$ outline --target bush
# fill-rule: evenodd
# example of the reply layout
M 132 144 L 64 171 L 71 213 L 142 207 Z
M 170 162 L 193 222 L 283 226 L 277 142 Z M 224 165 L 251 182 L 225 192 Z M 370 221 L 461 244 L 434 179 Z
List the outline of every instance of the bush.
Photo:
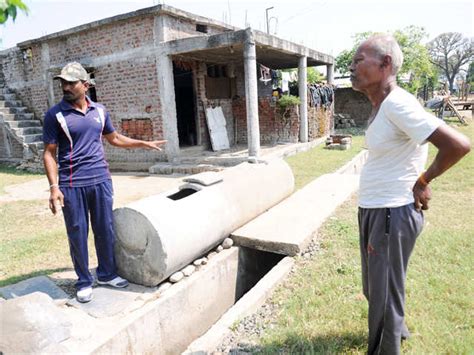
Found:
M 288 107 L 298 105 L 301 103 L 301 99 L 299 97 L 291 95 L 283 95 L 277 102 L 278 106 L 283 110 L 286 110 Z

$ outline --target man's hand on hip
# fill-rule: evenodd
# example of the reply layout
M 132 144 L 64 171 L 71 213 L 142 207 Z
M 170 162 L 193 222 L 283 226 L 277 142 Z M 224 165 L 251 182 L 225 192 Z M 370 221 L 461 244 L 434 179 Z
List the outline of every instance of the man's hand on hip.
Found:
M 422 210 L 426 210 L 429 208 L 428 204 L 430 199 L 431 199 L 432 194 L 431 189 L 427 184 L 424 184 L 418 180 L 415 184 L 413 188 L 413 194 L 415 202 L 415 209 L 418 211 Z

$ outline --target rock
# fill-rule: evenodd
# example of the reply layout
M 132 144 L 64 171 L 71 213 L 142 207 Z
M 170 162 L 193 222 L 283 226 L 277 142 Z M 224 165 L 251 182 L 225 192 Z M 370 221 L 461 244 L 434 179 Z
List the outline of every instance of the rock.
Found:
M 172 286 L 172 283 L 168 282 L 162 282 L 158 287 L 156 293 L 157 291 L 160 295 L 162 294 Z
M 216 255 L 218 253 L 214 252 L 210 252 L 207 257 L 209 259 L 210 259 Z
M 0 288 L 0 295 L 7 299 L 13 298 L 26 295 L 35 292 L 40 292 L 44 293 L 48 295 L 54 299 L 68 299 L 69 297 L 65 292 L 46 276 L 40 276 L 32 278 L 17 283 L 12 285 L 8 285 L 4 287 Z
M 202 262 L 202 265 L 206 265 L 208 263 L 208 259 L 206 257 L 202 257 L 204 258 L 201 258 Z
M 179 271 L 170 276 L 169 281 L 172 283 L 176 283 L 180 281 L 184 278 L 184 276 L 183 272 Z
M 185 276 L 187 277 L 191 275 L 196 269 L 197 268 L 193 265 L 189 265 L 187 266 L 181 271 L 184 275 Z
M 193 265 L 197 267 L 201 265 L 202 265 L 202 258 L 198 259 L 193 262 Z
M 234 243 L 232 239 L 231 238 L 227 238 L 223 241 L 222 246 L 225 249 L 229 249 L 233 244 Z
M 216 252 L 219 253 L 222 251 L 223 251 L 224 248 L 220 245 L 216 248 Z
M 6 354 L 13 353 L 44 353 L 46 350 L 59 353 L 63 350 L 59 343 L 69 338 L 71 333 L 72 324 L 67 317 L 65 310 L 55 305 L 53 299 L 49 296 L 41 292 L 35 292 L 27 295 L 11 299 L 7 301 L 0 303 L 0 313 L 2 316 L 2 335 L 0 339 L 0 350 Z

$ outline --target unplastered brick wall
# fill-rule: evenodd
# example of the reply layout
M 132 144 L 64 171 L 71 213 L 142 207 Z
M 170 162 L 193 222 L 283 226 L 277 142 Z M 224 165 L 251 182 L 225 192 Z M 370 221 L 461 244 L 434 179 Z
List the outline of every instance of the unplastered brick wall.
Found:
M 45 83 L 43 77 L 44 72 L 41 60 L 41 47 L 38 45 L 23 49 L 15 48 L 6 51 L 0 57 L 2 64 L 3 73 L 6 86 L 17 94 L 17 96 L 28 109 L 29 112 L 34 113 L 35 118 L 42 118 L 48 106 Z
M 344 114 L 350 116 L 350 118 L 355 120 L 357 126 L 362 127 L 366 127 L 371 110 L 371 106 L 370 102 L 364 95 L 359 92 L 354 91 L 352 88 L 339 88 L 335 90 L 335 107 L 334 109 L 336 114 Z
M 289 108 L 285 113 L 281 111 L 272 97 L 260 97 L 258 100 L 259 126 L 260 132 L 260 142 L 263 144 L 275 144 L 278 142 L 298 142 L 299 118 L 297 108 Z M 238 98 L 233 100 L 233 113 L 236 120 L 236 131 L 237 143 L 242 144 L 247 143 L 247 130 L 246 107 L 245 98 Z
M 205 63 L 199 62 L 195 62 L 194 77 L 196 93 L 196 100 L 198 120 L 198 133 L 200 136 L 201 145 L 208 149 L 210 148 L 210 138 L 207 126 L 205 112 L 204 110 L 207 106 L 207 102 L 205 86 L 205 75 L 207 75 L 207 68 Z
M 0 157 L 4 158 L 13 159 L 23 159 L 23 145 L 20 143 L 9 134 L 7 129 L 5 128 L 3 123 L 0 123 Z
M 330 105 L 332 106 L 326 107 L 322 106 L 314 107 L 308 107 L 308 139 L 313 140 L 317 138 L 327 136 L 331 134 L 333 125 L 333 114 L 334 104 Z
M 62 37 L 58 39 L 48 41 L 50 54 L 50 63 L 61 65 L 71 61 L 78 61 L 108 55 L 116 55 L 121 52 L 129 50 L 153 43 L 153 32 L 154 20 L 153 16 L 145 16 L 138 18 L 131 18 L 121 21 L 113 22 Z
M 226 29 L 219 26 L 214 25 L 207 23 L 198 23 L 207 26 L 207 34 L 196 30 L 196 25 L 198 24 L 195 20 L 178 17 L 173 16 L 166 14 L 164 20 L 166 30 L 165 39 L 167 41 L 183 38 L 189 37 L 211 35 L 223 33 Z
M 111 116 L 112 121 L 118 132 L 136 139 L 154 140 L 163 139 L 163 127 L 161 106 L 159 98 L 156 63 L 154 57 L 144 58 L 112 63 L 96 69 L 96 90 L 97 100 L 105 105 Z M 109 147 L 107 151 L 110 158 L 116 160 L 124 161 L 128 159 L 136 160 L 151 159 L 157 162 L 156 154 L 151 155 L 145 152 L 134 154 L 130 154 L 123 150 Z M 158 160 L 165 160 L 162 155 Z
M 300 123 L 298 106 L 289 107 L 285 110 L 280 109 L 272 97 L 260 97 L 258 106 L 259 116 L 260 140 L 262 144 L 275 144 L 281 142 L 290 142 L 295 143 L 299 141 L 299 131 Z M 308 107 L 308 136 L 310 140 L 325 136 L 330 134 L 332 125 L 332 106 L 327 108 L 321 107 Z M 242 144 L 247 143 L 247 128 L 245 98 L 233 99 L 233 114 L 236 121 L 236 135 L 237 143 Z
M 122 119 L 120 129 L 123 134 L 128 137 L 135 139 L 145 140 L 150 141 L 148 140 L 153 140 L 153 125 L 150 119 Z

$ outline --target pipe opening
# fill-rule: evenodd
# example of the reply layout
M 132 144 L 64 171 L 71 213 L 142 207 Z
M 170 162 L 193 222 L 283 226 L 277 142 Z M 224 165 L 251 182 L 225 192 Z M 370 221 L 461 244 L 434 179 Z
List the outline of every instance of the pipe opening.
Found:
M 172 200 L 179 200 L 191 195 L 197 192 L 196 190 L 189 188 L 185 188 L 171 195 L 170 195 L 166 197 Z

